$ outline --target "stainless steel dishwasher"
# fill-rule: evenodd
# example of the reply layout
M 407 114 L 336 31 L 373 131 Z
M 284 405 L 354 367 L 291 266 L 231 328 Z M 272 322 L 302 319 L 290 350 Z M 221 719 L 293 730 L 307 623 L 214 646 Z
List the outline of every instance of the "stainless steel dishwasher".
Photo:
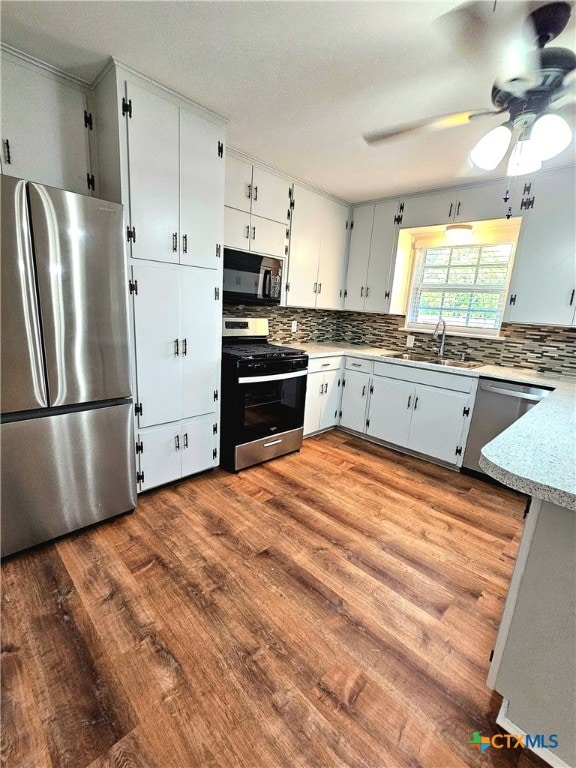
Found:
M 484 474 L 479 464 L 481 449 L 494 438 L 502 432 L 550 393 L 550 389 L 480 377 L 472 417 L 463 463 L 463 468 Z

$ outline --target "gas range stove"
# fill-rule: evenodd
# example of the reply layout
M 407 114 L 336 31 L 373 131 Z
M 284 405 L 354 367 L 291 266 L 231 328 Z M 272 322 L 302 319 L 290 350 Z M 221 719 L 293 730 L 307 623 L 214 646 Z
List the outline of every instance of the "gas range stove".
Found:
M 284 359 L 302 356 L 304 353 L 300 350 L 294 348 L 271 344 L 267 342 L 243 343 L 236 343 L 226 340 L 223 344 L 223 356 L 227 357 L 251 360 Z

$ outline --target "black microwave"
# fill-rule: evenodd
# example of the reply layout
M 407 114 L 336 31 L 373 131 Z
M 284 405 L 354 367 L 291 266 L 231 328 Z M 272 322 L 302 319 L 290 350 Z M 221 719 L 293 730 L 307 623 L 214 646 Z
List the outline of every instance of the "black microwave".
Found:
M 224 248 L 223 281 L 223 302 L 231 304 L 246 304 L 275 305 L 280 303 L 281 293 L 283 261 L 280 259 L 227 248 Z

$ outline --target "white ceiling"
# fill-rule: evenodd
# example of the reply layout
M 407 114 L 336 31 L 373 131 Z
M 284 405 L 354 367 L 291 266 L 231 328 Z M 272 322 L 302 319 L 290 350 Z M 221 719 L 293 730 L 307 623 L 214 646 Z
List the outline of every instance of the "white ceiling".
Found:
M 362 2 L 241 2 L 122 2 L 3 1 L 1 5 L 1 41 L 90 82 L 97 76 L 110 55 L 229 119 L 227 144 L 350 202 L 449 185 L 479 173 L 468 168 L 467 154 L 477 139 L 500 120 L 493 118 L 445 131 L 418 137 L 398 139 L 375 148 L 367 146 L 361 137 L 364 132 L 454 111 L 489 107 L 494 71 L 465 61 L 431 22 L 460 3 L 415 0 Z M 573 24 L 553 44 L 575 49 Z M 562 155 L 559 164 L 568 162 Z

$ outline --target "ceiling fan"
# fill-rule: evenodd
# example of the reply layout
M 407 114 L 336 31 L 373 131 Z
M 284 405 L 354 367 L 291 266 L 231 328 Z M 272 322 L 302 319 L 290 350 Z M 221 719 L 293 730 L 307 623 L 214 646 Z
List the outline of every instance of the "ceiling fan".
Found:
M 576 54 L 568 48 L 544 47 L 565 29 L 571 15 L 571 5 L 567 2 L 554 2 L 538 6 L 526 17 L 518 18 L 518 10 L 526 7 L 521 3 L 500 3 L 508 14 L 507 25 L 499 24 L 497 35 L 489 14 L 496 12 L 497 0 L 493 4 L 482 0 L 476 0 L 460 6 L 442 17 L 468 50 L 479 55 L 491 44 L 494 53 L 494 37 L 499 44 L 499 74 L 492 88 L 491 98 L 494 110 L 479 109 L 438 116 L 364 135 L 367 144 L 375 144 L 398 137 L 457 126 L 490 116 L 509 114 L 509 118 L 486 134 L 471 151 L 470 158 L 474 165 L 484 170 L 493 170 L 500 164 L 509 149 L 514 131 L 518 138 L 509 158 L 508 175 L 520 175 L 538 170 L 544 161 L 557 155 L 569 146 L 573 134 L 568 123 L 557 111 L 567 96 L 574 96 L 573 86 L 576 81 Z

